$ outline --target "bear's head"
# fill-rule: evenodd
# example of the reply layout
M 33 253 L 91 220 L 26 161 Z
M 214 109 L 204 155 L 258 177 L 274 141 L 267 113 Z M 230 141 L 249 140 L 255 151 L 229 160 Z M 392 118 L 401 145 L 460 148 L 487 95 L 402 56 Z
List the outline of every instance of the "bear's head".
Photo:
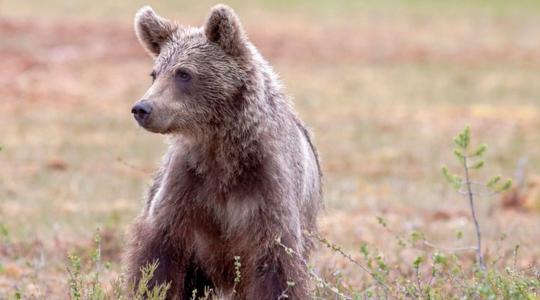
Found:
M 224 5 L 218 5 L 213 7 L 203 26 L 199 28 L 183 26 L 159 16 L 148 5 L 139 10 L 135 18 L 135 32 L 141 44 L 154 58 L 154 65 L 151 75 L 153 81 L 151 86 L 142 98 L 132 107 L 132 112 L 139 125 L 152 132 L 165 133 L 198 134 L 209 128 L 219 128 L 225 119 L 231 119 L 242 107 L 242 94 L 245 90 L 246 84 L 250 79 L 250 73 L 253 68 L 251 61 L 255 51 L 248 41 L 237 16 L 232 9 Z

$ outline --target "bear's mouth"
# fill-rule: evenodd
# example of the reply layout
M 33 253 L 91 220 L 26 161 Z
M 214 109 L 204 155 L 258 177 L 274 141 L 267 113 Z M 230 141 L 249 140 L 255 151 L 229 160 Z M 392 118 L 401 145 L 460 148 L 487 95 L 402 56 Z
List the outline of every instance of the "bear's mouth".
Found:
M 151 125 L 151 121 L 150 118 L 142 119 L 136 117 L 138 116 L 134 116 L 134 118 L 140 127 L 141 127 L 148 131 L 158 133 L 158 132 L 155 127 L 154 129 Z
M 139 126 L 148 131 L 148 132 L 160 134 L 169 134 L 174 132 L 173 128 L 169 127 L 164 127 L 156 126 L 155 122 L 152 122 L 151 118 L 150 118 L 143 120 L 138 120 L 135 118 Z
M 139 125 L 139 126 L 148 131 L 154 133 L 166 133 L 162 130 L 159 130 L 161 129 L 154 126 L 152 126 L 151 121 L 150 123 L 147 119 L 146 121 L 137 121 Z
M 134 116 L 135 120 L 137 121 L 138 125 L 146 129 L 147 124 L 147 120 L 143 120 L 137 119 L 138 118 Z

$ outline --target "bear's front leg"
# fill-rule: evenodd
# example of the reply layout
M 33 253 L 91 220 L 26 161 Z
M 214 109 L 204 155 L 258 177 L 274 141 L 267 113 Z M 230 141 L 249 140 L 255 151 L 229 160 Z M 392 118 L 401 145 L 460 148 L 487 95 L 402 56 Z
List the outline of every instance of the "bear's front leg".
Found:
M 242 274 L 242 278 L 252 278 L 248 281 L 244 281 L 240 288 L 235 300 L 246 300 L 250 299 L 267 300 L 279 300 L 283 299 L 302 300 L 311 299 L 308 288 L 309 276 L 307 268 L 300 257 L 291 256 L 281 249 L 276 249 L 275 256 L 268 259 L 254 268 L 251 276 Z
M 171 284 L 167 294 L 167 299 L 179 299 L 183 294 L 185 273 L 182 268 L 184 264 L 181 258 L 184 256 L 179 253 L 178 244 L 175 248 L 171 246 L 172 241 L 166 239 L 166 233 L 162 232 L 158 232 L 145 221 L 139 221 L 133 228 L 133 235 L 129 244 L 126 258 L 127 270 L 127 283 L 134 293 L 136 293 L 142 276 L 142 269 L 156 262 L 157 266 L 147 285 L 149 291 L 160 285 Z

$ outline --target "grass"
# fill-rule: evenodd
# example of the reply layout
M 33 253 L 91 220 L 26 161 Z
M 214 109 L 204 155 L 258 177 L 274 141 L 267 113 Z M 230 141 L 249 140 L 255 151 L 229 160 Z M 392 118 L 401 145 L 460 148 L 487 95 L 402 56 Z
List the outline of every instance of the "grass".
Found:
M 540 174 L 540 91 L 539 87 L 540 47 L 537 41 L 540 14 L 537 1 L 476 1 L 440 2 L 396 1 L 293 2 L 289 7 L 282 1 L 232 5 L 240 11 L 250 36 L 279 72 L 303 119 L 313 128 L 324 168 L 326 212 L 320 219 L 321 235 L 356 261 L 392 281 L 392 287 L 410 288 L 411 298 L 424 298 L 433 267 L 437 269 L 432 288 L 441 293 L 451 288 L 474 298 L 490 298 L 446 283 L 443 279 L 456 278 L 456 284 L 481 290 L 483 284 L 498 291 L 520 290 L 516 283 L 534 287 L 540 255 L 538 211 L 503 207 L 499 198 L 477 199 L 479 218 L 485 229 L 483 242 L 487 261 L 493 264 L 492 272 L 481 276 L 474 268 L 474 250 L 457 250 L 475 245 L 474 232 L 466 202 L 449 187 L 440 174 L 440 164 L 450 161 L 451 136 L 466 124 L 470 124 L 478 138 L 490 145 L 485 173 L 512 176 L 518 160 L 526 155 L 528 178 Z M 121 273 L 121 255 L 125 230 L 143 204 L 142 194 L 165 146 L 161 137 L 138 129 L 128 111 L 148 86 L 151 62 L 134 39 L 130 19 L 140 3 L 112 2 L 98 6 L 85 2 L 27 1 L 1 1 L 0 44 L 0 146 L 0 239 L 0 298 L 21 296 L 40 299 L 69 297 L 68 252 L 79 258 L 85 283 L 93 280 L 94 229 L 101 228 L 101 261 L 100 280 L 106 293 L 114 291 L 110 285 Z M 348 295 L 382 292 L 370 276 L 344 256 L 321 243 L 311 262 L 320 278 Z M 210 5 L 166 1 L 154 4 L 157 11 L 198 25 Z M 335 299 L 333 291 L 319 287 L 316 291 L 324 298 Z M 451 273 L 459 262 L 460 274 Z M 439 254 L 447 259 L 444 267 Z

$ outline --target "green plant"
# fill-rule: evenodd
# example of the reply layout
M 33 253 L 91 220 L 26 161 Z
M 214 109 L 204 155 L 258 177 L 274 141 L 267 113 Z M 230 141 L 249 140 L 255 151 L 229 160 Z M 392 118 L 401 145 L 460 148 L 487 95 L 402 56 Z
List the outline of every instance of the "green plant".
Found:
M 241 271 L 240 271 L 242 264 L 241 266 L 240 256 L 234 256 L 234 261 L 235 275 L 233 289 L 233 293 L 235 294 L 237 293 L 236 288 L 236 286 L 240 283 L 241 279 Z
M 159 265 L 159 261 L 154 261 L 141 269 L 142 276 L 138 283 L 135 294 L 132 299 L 141 300 L 161 300 L 166 299 L 166 294 L 170 287 L 170 283 L 163 284 L 157 285 L 150 289 L 148 284 L 153 277 L 155 271 Z
M 112 281 L 110 290 L 105 289 L 105 285 L 101 280 L 101 274 L 104 272 L 102 263 L 101 250 L 101 237 L 98 229 L 94 236 L 95 247 L 92 251 L 89 263 L 83 260 L 78 256 L 74 254 L 68 254 L 69 265 L 67 269 L 68 275 L 68 284 L 70 292 L 70 299 L 75 300 L 120 300 L 124 299 L 147 300 L 164 300 L 170 287 L 170 283 L 156 285 L 150 288 L 149 284 L 158 266 L 159 262 L 155 261 L 141 268 L 141 278 L 136 287 L 129 286 L 125 281 L 122 275 Z
M 361 245 L 360 250 L 361 260 L 346 252 L 344 248 L 318 235 L 306 233 L 335 253 L 343 257 L 353 265 L 360 268 L 362 272 L 368 275 L 361 286 L 352 286 L 346 282 L 346 276 L 334 277 L 334 281 L 328 277 L 341 272 L 334 270 L 326 277 L 316 274 L 316 284 L 322 281 L 324 289 L 317 289 L 315 298 L 358 299 L 502 299 L 528 300 L 538 299 L 540 292 L 540 272 L 532 266 L 525 270 L 519 270 L 516 263 L 519 246 L 514 247 L 513 263 L 498 268 L 496 263 L 500 263 L 499 256 L 492 261 L 483 257 L 481 250 L 481 233 L 475 206 L 475 198 L 479 196 L 491 196 L 505 191 L 512 185 L 510 180 L 502 182 L 500 176 L 493 177 L 483 185 L 472 180 L 471 171 L 481 169 L 485 163 L 482 158 L 487 148 L 484 144 L 471 151 L 471 139 L 470 130 L 468 126 L 454 141 L 456 148 L 454 152 L 464 170 L 463 177 L 452 173 L 444 166 L 443 173 L 454 188 L 467 197 L 475 227 L 477 239 L 477 247 L 441 247 L 429 242 L 426 235 L 417 227 L 409 233 L 402 233 L 393 231 L 386 220 L 377 216 L 377 222 L 395 238 L 400 250 L 409 254 L 415 253 L 409 264 L 393 263 L 386 260 L 384 254 L 366 244 Z M 468 256 L 460 254 L 474 249 L 477 255 L 476 264 L 470 264 Z M 462 238 L 463 234 L 460 230 L 456 236 L 458 240 Z M 490 269 L 485 268 L 486 260 L 490 263 Z M 284 246 L 288 253 L 294 252 Z M 395 256 L 399 257 L 403 254 L 398 252 Z M 486 187 L 483 192 L 480 186 Z
M 486 164 L 482 158 L 487 149 L 487 145 L 483 144 L 471 151 L 471 136 L 470 127 L 467 127 L 454 138 L 454 154 L 458 160 L 463 169 L 464 177 L 451 173 L 445 165 L 442 169 L 442 173 L 447 180 L 457 191 L 466 196 L 468 200 L 472 218 L 475 226 L 477 244 L 476 251 L 477 262 L 480 268 L 485 270 L 486 266 L 482 250 L 482 235 L 480 225 L 478 221 L 477 212 L 475 204 L 475 197 L 481 195 L 481 192 L 474 191 L 473 186 L 481 186 L 483 185 L 473 181 L 471 177 L 471 172 L 480 169 Z M 509 179 L 503 183 L 500 182 L 501 176 L 494 176 L 485 185 L 491 192 L 487 195 L 492 195 L 506 191 L 511 187 L 512 181 Z

